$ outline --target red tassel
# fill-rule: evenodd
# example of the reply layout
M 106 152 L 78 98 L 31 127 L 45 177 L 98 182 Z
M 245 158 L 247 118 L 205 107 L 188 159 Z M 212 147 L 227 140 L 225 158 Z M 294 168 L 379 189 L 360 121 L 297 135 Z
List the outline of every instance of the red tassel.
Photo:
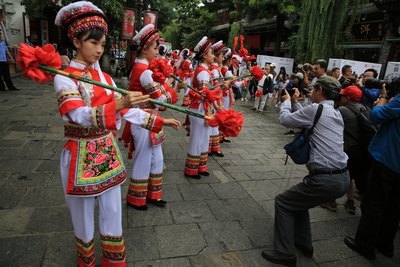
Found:
M 49 44 L 44 45 L 43 48 L 38 46 L 34 47 L 21 43 L 18 52 L 17 62 L 19 66 L 23 72 L 24 76 L 34 79 L 37 83 L 46 83 L 52 80 L 53 76 L 45 71 L 38 68 L 38 65 L 45 65 L 57 69 L 61 69 L 61 58 L 59 54 L 56 50 L 53 45 Z
M 226 137 L 234 137 L 238 136 L 241 131 L 242 127 L 244 123 L 244 118 L 242 114 L 235 111 L 235 110 L 230 109 L 228 110 L 222 110 L 213 116 L 213 118 L 207 121 L 208 123 L 211 127 L 215 127 L 219 126 L 219 130 L 224 133 L 225 138 Z

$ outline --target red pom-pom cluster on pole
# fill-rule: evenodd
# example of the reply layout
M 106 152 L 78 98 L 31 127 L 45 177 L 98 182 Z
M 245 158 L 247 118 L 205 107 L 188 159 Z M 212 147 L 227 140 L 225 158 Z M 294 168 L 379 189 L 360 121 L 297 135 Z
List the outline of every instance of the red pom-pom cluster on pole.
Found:
M 261 80 L 264 74 L 264 71 L 258 66 L 253 66 L 250 71 L 251 75 L 255 78 L 254 79 L 258 81 Z
M 152 78 L 153 76 L 154 81 L 161 83 L 164 83 L 167 77 L 168 79 L 173 72 L 173 68 L 167 64 L 166 60 L 162 58 L 156 58 L 152 60 L 149 65 L 149 69 L 153 72 Z
M 34 79 L 37 83 L 46 83 L 52 80 L 54 76 L 47 72 L 38 68 L 39 65 L 43 65 L 57 69 L 61 69 L 61 58 L 59 54 L 56 50 L 53 45 L 49 44 L 44 45 L 43 48 L 38 46 L 34 47 L 21 43 L 18 52 L 17 62 L 19 66 L 23 72 L 24 76 Z
M 215 127 L 219 126 L 219 130 L 224 133 L 224 136 L 229 137 L 234 137 L 238 136 L 241 131 L 242 128 L 244 123 L 244 118 L 242 114 L 243 113 L 239 113 L 234 110 L 229 109 L 227 110 L 222 110 L 217 113 L 209 120 L 207 122 L 211 127 Z

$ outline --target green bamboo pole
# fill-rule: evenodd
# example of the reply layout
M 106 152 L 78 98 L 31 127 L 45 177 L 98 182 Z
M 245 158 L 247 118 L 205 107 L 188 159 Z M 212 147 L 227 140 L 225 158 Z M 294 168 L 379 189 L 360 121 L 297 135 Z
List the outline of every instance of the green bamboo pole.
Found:
M 197 90 L 192 86 L 191 85 L 187 85 L 187 87 L 200 95 L 203 96 L 202 92 L 201 92 Z M 172 74 L 171 75 L 170 77 L 179 82 L 179 83 L 183 83 L 183 81 L 178 77 Z
M 128 94 L 129 91 L 121 88 L 111 86 L 97 81 L 93 81 L 92 79 L 86 78 L 60 70 L 43 65 L 39 65 L 38 68 L 52 73 L 57 74 L 64 76 L 84 82 L 102 87 L 108 89 L 118 92 L 124 95 Z M 207 120 L 211 119 L 211 117 L 179 107 L 171 104 L 162 102 L 149 98 L 148 101 L 156 105 L 163 106 L 177 111 L 183 113 Z
M 233 79 L 233 81 L 247 78 L 247 77 L 251 77 L 253 76 L 249 74 L 247 75 L 238 76 L 224 77 L 220 77 L 213 79 L 216 80 L 224 80 Z

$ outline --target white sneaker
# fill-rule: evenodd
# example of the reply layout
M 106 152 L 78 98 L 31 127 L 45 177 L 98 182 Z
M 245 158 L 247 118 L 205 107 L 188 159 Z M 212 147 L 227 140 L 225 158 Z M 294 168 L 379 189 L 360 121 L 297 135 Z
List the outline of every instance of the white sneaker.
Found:
M 243 99 L 247 102 L 249 101 L 247 98 Z
M 278 106 L 278 104 L 275 104 L 275 108 L 279 107 Z
M 244 100 L 244 98 L 241 98 L 242 103 Z

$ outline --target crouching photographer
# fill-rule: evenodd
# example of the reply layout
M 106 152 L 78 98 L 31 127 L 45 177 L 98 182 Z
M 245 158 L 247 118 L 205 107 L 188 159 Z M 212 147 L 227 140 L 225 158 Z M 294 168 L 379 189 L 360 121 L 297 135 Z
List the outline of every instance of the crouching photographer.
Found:
M 283 102 L 280 107 L 279 121 L 282 125 L 289 128 L 299 128 L 308 129 L 313 127 L 313 131 L 309 138 L 310 146 L 309 159 L 306 164 L 309 174 L 305 176 L 302 182 L 293 186 L 275 198 L 275 217 L 273 250 L 264 250 L 261 255 L 270 262 L 287 265 L 296 263 L 297 259 L 295 252 L 295 246 L 307 257 L 312 257 L 313 253 L 309 209 L 343 196 L 348 188 L 350 180 L 347 170 L 347 162 L 348 158 L 343 149 L 343 138 L 344 124 L 340 112 L 334 108 L 334 100 L 339 96 L 340 88 L 339 82 L 332 77 L 324 76 L 317 80 L 311 94 L 312 104 L 303 108 L 298 102 L 300 92 L 296 88 L 292 98 L 287 92 L 282 98 Z M 317 119 L 314 127 L 314 119 Z M 320 115 L 318 120 L 316 115 Z

